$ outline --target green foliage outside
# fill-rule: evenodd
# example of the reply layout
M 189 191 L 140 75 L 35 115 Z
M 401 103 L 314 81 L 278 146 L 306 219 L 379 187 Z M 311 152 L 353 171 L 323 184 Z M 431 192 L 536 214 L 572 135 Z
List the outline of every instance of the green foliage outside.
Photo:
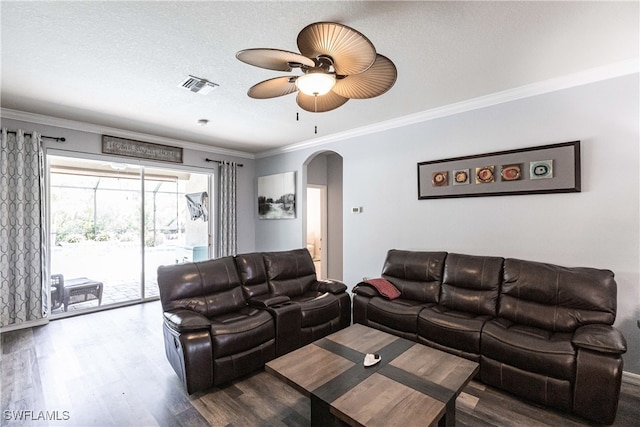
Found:
M 82 189 L 65 188 L 52 192 L 52 210 L 51 223 L 55 236 L 55 244 L 60 245 L 66 243 L 70 244 L 90 241 L 101 242 L 115 241 L 122 242 L 137 242 L 140 238 L 140 200 L 139 193 L 133 192 L 111 192 L 101 191 L 95 192 Z M 153 207 L 151 200 L 147 200 L 148 207 L 145 213 L 145 246 L 152 247 L 161 241 L 163 234 L 167 230 L 158 230 L 154 233 L 154 226 Z M 167 213 L 163 216 L 156 218 L 156 224 L 175 222 L 175 196 L 164 199 L 164 206 L 170 201 L 171 207 L 159 210 Z

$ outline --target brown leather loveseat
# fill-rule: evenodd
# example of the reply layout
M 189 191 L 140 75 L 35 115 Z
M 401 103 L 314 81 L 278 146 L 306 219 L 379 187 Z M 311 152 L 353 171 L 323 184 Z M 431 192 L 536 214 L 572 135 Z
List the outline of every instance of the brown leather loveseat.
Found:
M 625 339 L 613 325 L 616 313 L 616 284 L 612 271 L 589 268 L 573 268 L 522 260 L 448 253 L 390 250 L 387 255 L 382 274 L 384 285 L 397 288 L 391 300 L 385 290 L 362 281 L 353 289 L 353 321 L 382 330 L 479 362 L 481 381 L 538 403 L 575 414 L 597 423 L 611 424 L 615 419 L 620 391 L 623 365 L 622 354 L 627 351 Z
M 207 389 L 227 382 L 261 368 L 270 360 L 349 325 L 351 321 L 351 300 L 343 283 L 330 280 L 317 280 L 312 259 L 306 248 L 290 251 L 246 254 L 198 262 L 158 267 L 158 282 L 164 318 L 163 329 L 166 356 L 189 394 Z

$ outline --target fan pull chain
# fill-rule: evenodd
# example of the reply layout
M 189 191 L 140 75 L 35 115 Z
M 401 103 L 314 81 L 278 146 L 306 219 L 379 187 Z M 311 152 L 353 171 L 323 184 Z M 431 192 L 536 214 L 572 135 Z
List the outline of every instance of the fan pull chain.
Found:
M 314 96 L 314 113 L 316 113 L 314 116 L 316 117 L 316 124 L 314 127 L 314 134 L 317 134 L 317 97 L 318 97 L 317 92 Z

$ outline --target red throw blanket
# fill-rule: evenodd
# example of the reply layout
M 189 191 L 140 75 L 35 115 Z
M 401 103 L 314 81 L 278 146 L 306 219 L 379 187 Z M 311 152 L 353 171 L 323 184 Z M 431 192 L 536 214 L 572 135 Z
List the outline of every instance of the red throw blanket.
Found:
M 381 295 L 391 300 L 398 298 L 401 294 L 399 290 L 390 282 L 383 278 L 377 278 L 373 279 L 368 279 L 363 282 L 370 285 L 376 289 Z

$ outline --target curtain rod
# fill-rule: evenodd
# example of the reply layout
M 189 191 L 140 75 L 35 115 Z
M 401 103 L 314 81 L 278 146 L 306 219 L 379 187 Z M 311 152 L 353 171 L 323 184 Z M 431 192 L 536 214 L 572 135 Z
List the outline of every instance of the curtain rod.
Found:
M 65 142 L 67 138 L 63 137 L 53 137 L 49 136 L 41 135 L 41 139 L 42 138 L 52 139 L 58 142 Z M 16 134 L 18 133 L 15 131 L 7 131 L 7 133 Z M 25 136 L 32 136 L 32 134 L 30 133 L 24 133 Z
M 222 163 L 222 161 L 218 160 L 211 159 L 207 158 L 205 158 L 205 161 L 208 162 Z M 238 167 L 242 167 L 245 165 L 238 163 L 237 165 Z

